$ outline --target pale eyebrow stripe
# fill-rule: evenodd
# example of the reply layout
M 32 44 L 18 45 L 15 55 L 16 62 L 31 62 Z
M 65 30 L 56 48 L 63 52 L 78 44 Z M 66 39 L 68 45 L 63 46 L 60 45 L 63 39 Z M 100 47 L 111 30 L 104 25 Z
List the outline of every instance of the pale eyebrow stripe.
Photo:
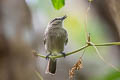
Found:
M 54 19 L 49 23 L 55 22 L 54 21 L 56 20 L 60 20 L 60 18 L 56 18 Z

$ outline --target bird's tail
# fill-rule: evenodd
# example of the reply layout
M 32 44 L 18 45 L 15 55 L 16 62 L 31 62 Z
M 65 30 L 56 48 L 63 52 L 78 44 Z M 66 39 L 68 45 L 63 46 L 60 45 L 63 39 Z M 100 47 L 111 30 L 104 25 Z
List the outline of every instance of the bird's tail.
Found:
M 54 75 L 56 71 L 56 67 L 57 61 L 58 60 L 54 59 L 49 58 L 48 65 L 47 66 L 46 73 L 53 74 Z

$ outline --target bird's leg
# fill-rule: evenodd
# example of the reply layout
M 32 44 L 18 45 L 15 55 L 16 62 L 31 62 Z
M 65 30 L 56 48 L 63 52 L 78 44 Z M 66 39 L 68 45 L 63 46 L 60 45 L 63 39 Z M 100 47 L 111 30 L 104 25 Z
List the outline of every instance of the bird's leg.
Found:
M 50 53 L 46 56 L 46 60 L 50 58 L 48 57 L 52 54 Z
M 64 56 L 65 59 L 66 55 L 64 52 L 63 52 L 60 53 Z

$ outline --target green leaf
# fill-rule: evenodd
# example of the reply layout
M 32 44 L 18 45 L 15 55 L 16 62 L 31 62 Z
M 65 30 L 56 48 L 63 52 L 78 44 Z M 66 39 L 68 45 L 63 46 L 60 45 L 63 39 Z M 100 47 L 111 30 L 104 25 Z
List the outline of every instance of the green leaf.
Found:
M 65 0 L 51 0 L 53 5 L 56 10 L 58 10 L 64 6 L 65 4 Z
M 120 72 L 116 72 L 115 70 L 115 72 L 113 71 L 111 72 L 106 76 L 104 80 L 120 80 Z

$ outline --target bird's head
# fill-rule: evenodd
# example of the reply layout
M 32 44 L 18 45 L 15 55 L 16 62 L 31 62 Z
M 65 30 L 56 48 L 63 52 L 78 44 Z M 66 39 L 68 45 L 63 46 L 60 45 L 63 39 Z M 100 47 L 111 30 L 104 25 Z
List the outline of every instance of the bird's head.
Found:
M 67 16 L 65 14 L 65 16 L 53 19 L 50 23 L 50 25 L 61 25 L 65 18 L 66 20 Z

